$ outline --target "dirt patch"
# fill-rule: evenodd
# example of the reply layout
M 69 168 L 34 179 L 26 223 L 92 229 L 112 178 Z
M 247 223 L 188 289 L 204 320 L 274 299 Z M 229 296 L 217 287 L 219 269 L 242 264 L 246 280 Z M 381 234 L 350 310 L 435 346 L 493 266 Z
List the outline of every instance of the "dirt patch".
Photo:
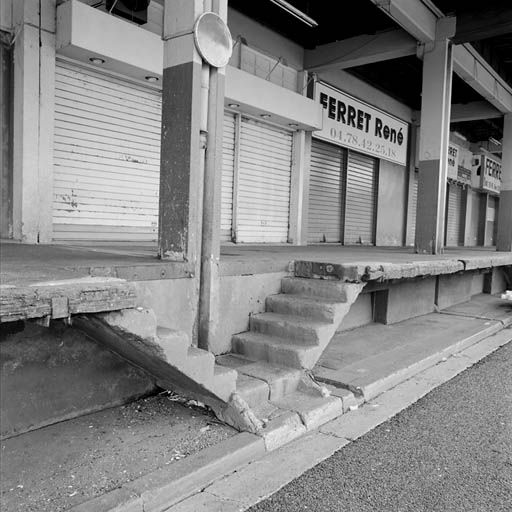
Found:
M 59 512 L 119 487 L 124 484 L 215 444 L 236 434 L 235 430 L 218 422 L 211 414 L 201 408 L 184 406 L 167 395 L 158 395 L 115 408 L 60 423 L 6 440 L 1 443 L 1 494 L 2 512 L 36 511 L 49 512 Z

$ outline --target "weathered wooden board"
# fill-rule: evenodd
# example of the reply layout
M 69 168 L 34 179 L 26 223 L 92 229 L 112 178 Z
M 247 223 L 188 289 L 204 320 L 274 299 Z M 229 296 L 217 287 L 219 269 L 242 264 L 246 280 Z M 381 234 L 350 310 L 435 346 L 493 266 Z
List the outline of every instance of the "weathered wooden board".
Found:
M 26 287 L 20 287 L 6 286 L 0 287 L 0 322 L 46 317 L 57 319 L 80 313 L 92 313 L 136 307 L 136 292 L 133 284 L 119 279 L 91 278 L 81 279 L 49 283 L 41 283 Z

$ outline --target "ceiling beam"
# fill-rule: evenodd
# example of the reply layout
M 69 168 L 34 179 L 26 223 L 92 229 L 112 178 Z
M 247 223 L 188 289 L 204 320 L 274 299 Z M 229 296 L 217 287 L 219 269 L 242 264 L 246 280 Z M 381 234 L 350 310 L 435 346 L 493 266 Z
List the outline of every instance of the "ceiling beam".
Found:
M 484 8 L 477 12 L 461 13 L 457 15 L 456 32 L 453 42 L 457 44 L 469 42 L 497 36 L 512 32 L 512 7 L 493 8 Z
M 498 118 L 503 115 L 500 111 L 486 101 L 476 101 L 463 104 L 451 104 L 451 122 L 463 122 L 487 119 Z
M 463 45 L 455 45 L 453 48 L 453 68 L 455 72 L 486 100 L 503 113 L 512 113 L 512 89 L 471 45 L 465 44 Z
M 418 41 L 422 43 L 433 41 L 435 39 L 436 27 L 436 16 L 421 2 L 417 0 L 371 0 L 378 8 L 384 12 Z
M 467 44 L 453 46 L 454 71 L 474 89 L 502 113 L 512 113 L 512 89 L 472 46 Z M 410 34 L 422 43 L 429 43 L 435 40 L 436 28 L 438 17 L 419 0 L 370 0 L 393 19 Z
M 321 71 L 329 69 L 343 69 L 417 54 L 417 41 L 401 28 L 372 35 L 362 35 L 319 46 L 312 50 L 305 50 L 305 69 L 312 71 Z

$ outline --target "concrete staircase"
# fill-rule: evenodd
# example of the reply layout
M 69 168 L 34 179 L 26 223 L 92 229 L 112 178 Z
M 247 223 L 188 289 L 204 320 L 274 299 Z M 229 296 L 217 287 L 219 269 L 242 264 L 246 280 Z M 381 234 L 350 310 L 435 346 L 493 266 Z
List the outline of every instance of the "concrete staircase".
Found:
M 218 417 L 238 429 L 257 433 L 263 436 L 268 449 L 272 449 L 341 414 L 343 405 L 339 397 L 330 397 L 326 388 L 316 382 L 311 371 L 365 284 L 329 280 L 294 278 L 283 278 L 282 293 L 267 297 L 265 313 L 254 315 L 250 318 L 250 331 L 233 336 L 233 353 L 216 357 L 211 353 L 191 346 L 187 334 L 158 326 L 154 311 L 141 308 L 126 309 L 121 311 L 73 317 L 73 324 L 111 350 L 152 375 L 160 386 L 199 399 L 211 407 Z
M 217 357 L 217 363 L 238 372 L 236 387 L 237 393 L 250 408 L 262 425 L 258 432 L 264 437 L 268 449 L 289 441 L 308 430 L 316 427 L 343 413 L 343 406 L 340 398 L 330 396 L 326 388 L 316 382 L 310 371 L 314 366 L 363 288 L 364 283 L 349 283 L 331 280 L 284 278 L 280 294 L 266 298 L 266 312 L 252 316 L 250 320 L 250 330 L 232 337 L 232 353 Z
M 338 328 L 364 286 L 362 283 L 346 283 L 341 281 L 297 278 L 291 277 L 282 279 L 282 293 L 268 297 L 266 301 L 266 312 L 250 317 L 250 331 L 233 336 L 232 342 L 233 352 L 251 359 L 296 368 L 312 369 Z

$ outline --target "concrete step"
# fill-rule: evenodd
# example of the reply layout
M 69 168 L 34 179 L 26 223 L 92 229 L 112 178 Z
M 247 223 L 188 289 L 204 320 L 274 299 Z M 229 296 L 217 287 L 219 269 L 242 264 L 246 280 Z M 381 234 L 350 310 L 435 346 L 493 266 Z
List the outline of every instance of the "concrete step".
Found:
M 268 362 L 293 368 L 312 368 L 315 362 L 320 349 L 317 345 L 304 343 L 300 345 L 295 344 L 288 339 L 284 339 L 255 332 L 246 332 L 240 334 L 234 335 L 232 339 L 232 349 L 234 353 L 239 354 L 251 359 Z
M 293 315 L 329 323 L 333 323 L 340 315 L 340 310 L 344 309 L 344 305 L 348 309 L 348 303 L 316 297 L 288 294 L 279 294 L 266 297 L 266 311 L 281 314 Z
M 253 408 L 269 400 L 270 390 L 268 383 L 262 380 L 245 374 L 239 371 L 241 367 L 249 365 L 255 362 L 239 355 L 230 353 L 216 357 L 216 363 L 237 372 L 236 387 L 236 391 L 247 403 L 252 408 Z
M 281 366 L 264 362 L 257 362 L 239 367 L 237 371 L 241 374 L 264 382 L 268 385 L 269 391 L 268 398 L 273 400 L 281 398 L 296 390 L 299 384 L 302 374 L 300 370 Z
M 319 344 L 327 338 L 330 339 L 334 332 L 335 328 L 332 324 L 313 320 L 294 315 L 286 315 L 269 312 L 251 316 L 250 321 L 250 329 L 253 331 L 290 340 L 298 344 Z
M 213 385 L 215 359 L 213 354 L 207 351 L 194 347 L 189 347 L 187 353 L 186 359 L 184 359 L 179 368 L 184 373 L 190 378 L 203 385 L 208 387 Z
M 290 294 L 336 300 L 340 302 L 346 302 L 348 298 L 347 291 L 350 290 L 350 284 L 337 280 L 310 279 L 304 278 L 287 277 L 282 279 L 281 286 L 283 293 Z
M 297 391 L 277 400 L 271 400 L 271 403 L 281 409 L 296 412 L 307 429 L 308 430 L 314 429 L 335 418 L 343 414 L 343 405 L 342 401 L 339 397 L 331 396 L 327 397 L 315 396 L 305 392 Z
M 187 355 L 190 342 L 187 334 L 182 331 L 180 331 L 158 326 L 156 330 L 158 340 L 168 362 L 177 364 L 185 359 Z
M 247 403 L 252 408 L 256 407 L 265 402 L 268 401 L 270 394 L 270 389 L 268 383 L 264 381 L 239 372 L 236 384 L 236 390 Z
M 218 396 L 222 399 L 227 401 L 233 392 L 236 391 L 238 374 L 236 370 L 215 364 L 213 374 L 213 383 L 210 389 Z

